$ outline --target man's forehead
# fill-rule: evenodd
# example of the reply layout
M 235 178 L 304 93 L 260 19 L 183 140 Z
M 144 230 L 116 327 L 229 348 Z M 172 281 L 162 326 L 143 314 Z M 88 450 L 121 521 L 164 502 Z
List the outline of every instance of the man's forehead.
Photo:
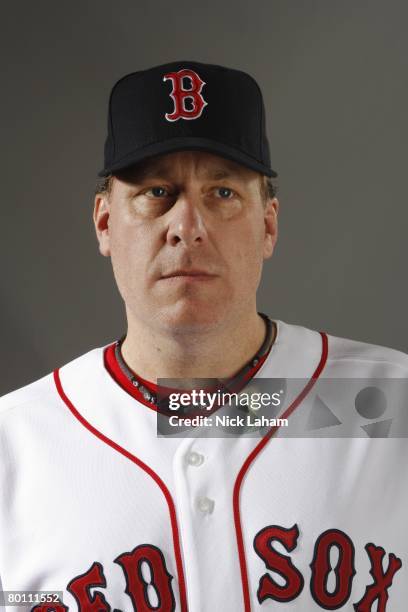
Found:
M 190 151 L 190 150 L 156 156 L 142 161 L 121 173 L 121 178 L 136 181 L 140 181 L 157 177 L 169 177 L 183 169 L 193 170 L 196 175 L 206 179 L 219 180 L 231 177 L 252 178 L 258 174 L 237 163 L 215 154 L 198 151 Z

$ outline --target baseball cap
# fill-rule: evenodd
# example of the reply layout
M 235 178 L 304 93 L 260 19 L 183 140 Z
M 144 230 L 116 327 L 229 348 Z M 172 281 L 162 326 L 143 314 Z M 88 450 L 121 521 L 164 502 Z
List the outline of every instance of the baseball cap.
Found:
M 98 174 L 103 177 L 118 172 L 152 156 L 184 150 L 197 150 L 214 153 L 271 177 L 278 175 L 271 167 L 269 147 L 265 127 L 265 113 L 261 90 L 254 78 L 245 72 L 220 66 L 190 61 L 176 61 L 126 75 L 115 84 L 110 94 L 108 117 L 108 134 L 105 144 L 104 167 Z

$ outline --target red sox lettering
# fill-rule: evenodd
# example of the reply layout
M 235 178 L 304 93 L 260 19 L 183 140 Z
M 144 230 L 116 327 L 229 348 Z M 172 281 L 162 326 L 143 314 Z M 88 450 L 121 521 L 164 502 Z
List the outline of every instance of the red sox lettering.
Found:
M 355 573 L 355 549 L 352 539 L 339 529 L 329 529 L 319 535 L 315 543 L 311 562 L 310 593 L 319 608 L 327 610 L 335 610 L 344 606 L 349 600 Z M 172 612 L 176 610 L 176 606 L 172 582 L 174 578 L 167 569 L 164 555 L 160 549 L 150 544 L 141 544 L 130 552 L 120 554 L 114 561 L 122 567 L 126 583 L 126 592 L 131 601 L 133 611 L 148 612 L 153 609 L 159 612 Z M 278 584 L 268 572 L 260 576 L 257 591 L 259 605 L 268 600 L 284 603 L 295 600 L 305 587 L 305 578 L 289 557 L 274 549 L 273 542 L 279 542 L 289 552 L 293 552 L 298 545 L 299 529 L 297 523 L 288 529 L 277 525 L 266 526 L 256 534 L 253 543 L 256 554 L 263 560 L 267 569 L 280 575 L 284 579 L 285 585 Z M 365 592 L 359 601 L 352 604 L 355 612 L 387 612 L 387 603 L 394 576 L 403 564 L 394 553 L 388 553 L 388 566 L 384 564 L 385 550 L 381 547 L 369 542 L 365 547 L 371 566 L 372 583 L 367 584 Z M 95 561 L 88 570 L 70 581 L 67 588 L 77 603 L 79 612 L 111 612 L 112 608 L 101 591 L 97 587 L 104 589 L 107 585 L 103 566 Z M 61 603 L 55 606 L 43 605 L 34 607 L 31 612 L 63 612 L 70 609 Z M 328 576 L 333 569 L 337 586 L 330 592 L 327 587 Z M 334 546 L 338 552 L 338 560 L 335 568 L 330 565 L 330 552 Z M 150 581 L 142 572 L 142 563 L 147 564 L 150 571 Z M 112 612 L 121 612 L 116 609 Z
M 348 601 L 351 593 L 353 578 L 356 573 L 354 564 L 355 552 L 354 544 L 348 535 L 337 529 L 331 529 L 322 533 L 316 540 L 311 566 L 310 590 L 312 597 L 322 609 L 333 610 L 343 607 Z M 273 541 L 281 543 L 289 553 L 296 549 L 299 532 L 297 524 L 288 529 L 274 525 L 265 527 L 254 537 L 254 548 L 259 557 L 263 560 L 268 570 L 276 572 L 285 579 L 285 585 L 281 586 L 275 582 L 268 572 L 260 578 L 257 594 L 258 600 L 261 603 L 268 599 L 283 602 L 291 601 L 298 597 L 304 587 L 304 578 L 288 556 L 280 554 L 271 545 Z M 367 585 L 364 595 L 353 607 L 358 612 L 370 612 L 374 609 L 380 612 L 385 612 L 388 599 L 388 591 L 392 584 L 394 575 L 402 566 L 402 561 L 391 552 L 388 556 L 388 565 L 384 572 L 383 559 L 385 555 L 384 549 L 369 542 L 365 547 L 371 564 L 372 583 Z M 330 593 L 327 588 L 327 579 L 332 568 L 330 564 L 330 552 L 333 546 L 338 549 L 338 562 L 334 570 L 336 578 L 336 589 Z
M 132 609 L 138 612 L 148 612 L 153 609 L 159 612 L 171 612 L 175 610 L 175 600 L 171 583 L 173 578 L 167 570 L 163 553 L 155 545 L 143 544 L 136 547 L 133 551 L 119 555 L 114 561 L 121 566 L 126 580 L 126 592 L 132 603 Z M 71 593 L 76 601 L 80 612 L 111 612 L 112 608 L 100 590 L 90 592 L 93 588 L 100 587 L 105 588 L 107 585 L 103 566 L 95 561 L 86 572 L 73 578 L 67 586 L 67 590 Z M 47 604 L 33 607 L 32 612 L 63 612 L 70 609 L 61 603 L 51 607 Z M 142 563 L 148 564 L 152 581 L 148 582 L 142 573 Z M 148 591 L 149 585 L 153 588 L 156 601 L 152 602 Z
M 163 81 L 171 80 L 173 87 L 171 94 L 170 94 L 174 102 L 174 111 L 171 113 L 166 113 L 165 117 L 168 121 L 173 122 L 179 119 L 191 120 L 200 117 L 207 103 L 204 99 L 201 93 L 203 87 L 205 83 L 194 70 L 184 69 L 177 72 L 170 72 L 163 77 Z M 184 86 L 184 79 L 190 79 L 191 87 L 187 89 Z M 193 108 L 187 109 L 185 102 L 188 98 Z

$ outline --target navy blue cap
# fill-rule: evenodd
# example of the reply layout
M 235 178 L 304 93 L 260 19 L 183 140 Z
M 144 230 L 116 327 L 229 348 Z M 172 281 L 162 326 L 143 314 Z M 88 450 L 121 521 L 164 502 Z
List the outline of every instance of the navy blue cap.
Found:
M 104 167 L 98 176 L 106 176 L 127 168 L 149 157 L 182 150 L 198 150 L 214 153 L 271 177 L 278 175 L 271 167 L 269 147 L 265 127 L 265 112 L 261 91 L 255 80 L 244 72 L 219 66 L 189 61 L 181 61 L 166 64 L 126 75 L 114 85 L 109 99 L 108 133 L 105 145 Z

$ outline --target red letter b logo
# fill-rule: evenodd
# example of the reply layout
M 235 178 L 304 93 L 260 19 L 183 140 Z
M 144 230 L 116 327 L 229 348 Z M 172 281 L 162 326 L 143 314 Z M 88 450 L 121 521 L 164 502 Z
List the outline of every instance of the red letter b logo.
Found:
M 166 113 L 165 118 L 171 122 L 176 121 L 180 118 L 190 120 L 200 117 L 207 103 L 201 94 L 201 91 L 205 83 L 194 71 L 188 69 L 184 69 L 177 72 L 168 73 L 163 77 L 163 81 L 171 80 L 173 87 L 171 94 L 170 94 L 174 102 L 174 111 L 171 113 Z M 191 87 L 186 89 L 182 80 L 186 78 L 190 80 Z M 185 102 L 187 98 L 191 101 L 187 110 Z

